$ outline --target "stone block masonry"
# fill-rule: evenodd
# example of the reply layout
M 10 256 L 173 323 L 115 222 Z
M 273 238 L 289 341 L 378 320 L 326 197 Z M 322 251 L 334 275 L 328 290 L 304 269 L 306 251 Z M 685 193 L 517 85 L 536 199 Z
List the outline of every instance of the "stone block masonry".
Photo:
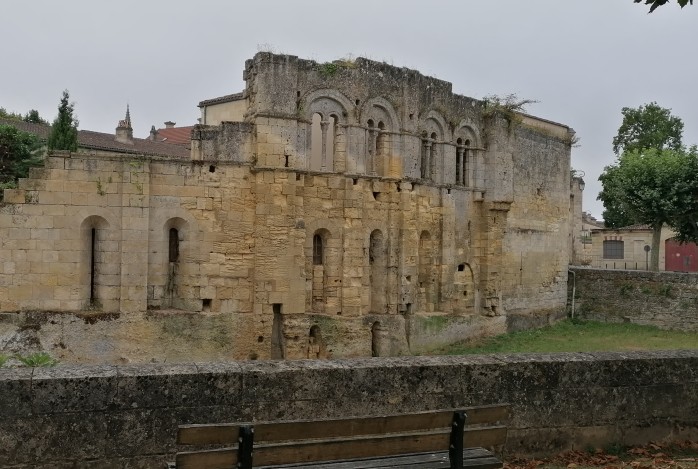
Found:
M 698 275 L 688 273 L 633 271 L 575 268 L 576 285 L 575 302 L 575 315 L 582 318 L 610 322 L 629 322 L 637 324 L 650 325 L 665 329 L 672 329 L 690 331 L 698 331 Z M 570 275 L 569 286 L 569 297 L 572 298 L 572 289 L 575 285 L 575 279 Z
M 63 361 L 85 363 L 178 362 L 210 359 L 317 358 L 410 354 L 479 335 L 505 332 L 512 324 L 539 323 L 564 314 L 570 226 L 570 128 L 527 116 L 511 121 L 501 114 L 486 112 L 481 101 L 452 93 L 451 84 L 407 69 L 361 59 L 351 64 L 320 64 L 292 56 L 261 53 L 245 64 L 244 121 L 193 128 L 191 158 L 108 153 L 49 154 L 46 165 L 7 193 L 0 215 L 0 352 L 23 343 L 37 344 Z
M 432 357 L 220 363 L 181 365 L 145 365 L 3 369 L 0 373 L 0 467 L 13 469 L 61 467 L 158 468 L 176 453 L 175 437 L 178 424 L 242 421 L 288 420 L 380 415 L 510 402 L 512 410 L 505 456 L 550 454 L 562 450 L 698 438 L 698 351 L 623 353 L 528 354 L 455 357 Z

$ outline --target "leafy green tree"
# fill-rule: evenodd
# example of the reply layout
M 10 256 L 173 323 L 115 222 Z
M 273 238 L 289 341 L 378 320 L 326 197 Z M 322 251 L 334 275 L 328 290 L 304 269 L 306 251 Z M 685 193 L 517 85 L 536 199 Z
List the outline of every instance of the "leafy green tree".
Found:
M 77 135 L 77 128 L 78 122 L 74 115 L 74 104 L 69 102 L 69 95 L 67 90 L 64 90 L 58 109 L 58 115 L 53 122 L 52 129 L 48 139 L 48 150 L 62 150 L 77 151 L 78 140 Z
M 597 200 L 603 201 L 604 209 L 602 216 L 604 224 L 607 228 L 619 228 L 637 223 L 630 212 L 629 214 L 623 203 L 622 195 L 623 188 L 621 184 L 620 173 L 616 164 L 605 168 L 603 173 L 600 175 L 599 180 L 602 184 L 602 190 L 598 195 Z
M 32 109 L 22 118 L 26 122 L 41 124 L 45 124 L 48 125 L 49 123 L 48 121 L 40 117 L 38 110 Z
M 616 135 L 613 139 L 613 150 L 616 155 L 637 150 L 650 149 L 662 150 L 666 149 L 679 150 L 682 146 L 682 134 L 684 125 L 680 117 L 672 116 L 670 109 L 663 108 L 653 102 L 636 108 L 622 107 L 623 120 Z
M 640 3 L 644 2 L 645 5 L 651 5 L 649 13 L 652 13 L 655 9 L 668 3 L 668 0 L 634 0 L 634 3 Z M 693 5 L 693 0 L 677 0 L 678 3 L 682 8 L 689 4 Z
M 12 112 L 7 111 L 5 108 L 0 107 L 0 118 L 14 120 L 22 120 L 22 116 L 23 115 Z
M 40 165 L 42 161 L 40 154 L 40 150 L 41 144 L 36 136 L 19 130 L 10 125 L 0 125 L 0 189 L 16 187 L 16 182 L 19 178 L 28 176 L 29 168 Z M 0 191 L 0 199 L 2 194 Z
M 661 229 L 664 224 L 674 227 L 681 226 L 683 222 L 694 214 L 698 214 L 698 153 L 694 147 L 688 150 L 653 149 L 637 150 L 627 152 L 620 156 L 615 164 L 605 168 L 600 178 L 603 188 L 599 196 L 606 207 L 606 200 L 612 200 L 612 215 L 618 215 L 626 225 L 627 220 L 649 225 L 653 231 L 650 265 L 651 270 L 658 270 Z
M 19 120 L 32 123 L 46 124 L 47 125 L 50 123 L 44 119 L 40 116 L 38 111 L 33 109 L 29 111 L 23 117 L 20 113 L 9 112 L 4 108 L 0 107 L 0 118 L 8 119 L 13 120 Z

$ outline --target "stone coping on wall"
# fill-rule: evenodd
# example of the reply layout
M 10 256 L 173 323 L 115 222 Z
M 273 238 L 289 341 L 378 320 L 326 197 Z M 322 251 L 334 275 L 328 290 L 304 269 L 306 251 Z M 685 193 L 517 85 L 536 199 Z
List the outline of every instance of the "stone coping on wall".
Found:
M 188 423 L 210 423 L 236 421 L 270 421 L 384 415 L 508 402 L 512 407 L 506 453 L 511 454 L 544 454 L 559 450 L 616 443 L 633 444 L 665 439 L 698 438 L 698 350 L 602 353 L 513 354 L 327 360 L 259 361 L 220 363 L 163 364 L 0 369 L 0 467 L 67 467 L 96 465 L 102 467 L 158 467 L 176 453 L 175 437 L 177 425 Z

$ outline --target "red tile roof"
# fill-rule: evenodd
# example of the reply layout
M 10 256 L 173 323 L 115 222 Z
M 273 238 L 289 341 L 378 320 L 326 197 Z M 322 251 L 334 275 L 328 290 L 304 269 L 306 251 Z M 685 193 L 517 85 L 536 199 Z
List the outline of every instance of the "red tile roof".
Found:
M 157 141 L 151 141 L 147 139 L 133 138 L 133 144 L 122 143 L 115 140 L 115 135 L 106 133 L 83 130 L 78 130 L 78 145 L 80 150 L 93 150 L 108 151 L 120 153 L 137 154 L 182 158 L 189 158 L 191 154 L 190 149 L 188 145 L 174 145 Z M 34 134 L 42 141 L 47 141 L 51 125 L 29 123 L 22 121 L 6 119 L 0 119 L 0 125 L 11 125 L 22 131 Z
M 157 134 L 156 141 L 171 144 L 184 145 L 191 146 L 191 132 L 194 126 L 187 126 L 185 127 L 174 127 L 157 129 Z

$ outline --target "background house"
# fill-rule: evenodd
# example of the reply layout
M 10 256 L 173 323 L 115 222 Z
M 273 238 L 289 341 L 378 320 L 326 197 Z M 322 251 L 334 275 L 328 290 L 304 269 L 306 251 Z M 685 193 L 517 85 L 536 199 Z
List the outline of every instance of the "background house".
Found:
M 591 254 L 590 265 L 593 267 L 609 269 L 649 270 L 650 253 L 652 238 L 652 229 L 647 225 L 639 224 L 616 229 L 591 229 Z M 698 246 L 694 243 L 679 244 L 674 238 L 675 232 L 670 228 L 665 226 L 662 230 L 660 243 L 659 264 L 659 270 L 687 272 L 698 272 Z

